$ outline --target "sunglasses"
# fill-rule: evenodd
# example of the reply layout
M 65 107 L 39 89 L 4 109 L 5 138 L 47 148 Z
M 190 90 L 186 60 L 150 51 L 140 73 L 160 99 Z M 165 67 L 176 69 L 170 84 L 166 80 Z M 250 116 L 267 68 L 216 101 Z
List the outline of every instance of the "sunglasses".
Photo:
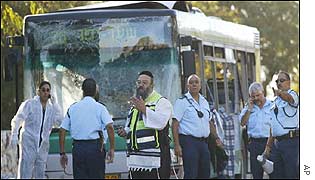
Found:
M 44 92 L 50 92 L 50 89 L 48 88 L 42 88 L 41 91 Z
M 279 82 L 282 83 L 286 81 L 288 80 L 286 79 L 278 79 L 274 82 L 279 83 Z

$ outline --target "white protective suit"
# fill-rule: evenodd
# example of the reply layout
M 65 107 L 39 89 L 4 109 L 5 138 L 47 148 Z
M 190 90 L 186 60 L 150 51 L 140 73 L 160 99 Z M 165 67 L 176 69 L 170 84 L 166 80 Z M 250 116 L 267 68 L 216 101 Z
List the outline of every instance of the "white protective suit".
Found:
M 49 138 L 53 125 L 59 126 L 63 118 L 59 104 L 53 103 L 51 99 L 47 101 L 44 119 L 44 121 L 42 124 L 43 116 L 43 109 L 40 100 L 39 96 L 33 97 L 35 98 L 24 101 L 20 106 L 17 113 L 14 117 L 11 122 L 11 142 L 17 142 L 18 137 L 18 130 L 22 124 L 22 128 L 20 134 L 20 143 L 19 141 L 20 155 L 18 169 L 18 174 L 17 178 L 31 178 L 33 174 L 35 178 L 45 178 L 45 170 L 46 164 L 49 148 Z M 41 143 L 39 146 L 40 140 L 41 136 Z

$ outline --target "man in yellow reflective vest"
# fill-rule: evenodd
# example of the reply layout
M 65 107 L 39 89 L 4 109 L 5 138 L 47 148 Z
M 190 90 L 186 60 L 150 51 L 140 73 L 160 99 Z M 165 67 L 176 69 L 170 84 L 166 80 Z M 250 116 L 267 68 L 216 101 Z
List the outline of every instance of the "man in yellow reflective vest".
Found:
M 136 95 L 135 97 L 131 97 L 130 102 L 132 106 L 129 112 L 125 128 L 118 129 L 118 135 L 127 139 L 127 165 L 130 173 L 128 178 L 143 178 L 147 179 L 156 178 L 156 179 L 161 178 L 165 179 L 170 177 L 170 165 L 171 161 L 170 157 L 169 136 L 168 138 L 169 130 L 169 121 L 172 116 L 172 105 L 168 100 L 152 89 L 154 85 L 152 72 L 144 71 L 140 73 L 136 82 L 137 88 Z

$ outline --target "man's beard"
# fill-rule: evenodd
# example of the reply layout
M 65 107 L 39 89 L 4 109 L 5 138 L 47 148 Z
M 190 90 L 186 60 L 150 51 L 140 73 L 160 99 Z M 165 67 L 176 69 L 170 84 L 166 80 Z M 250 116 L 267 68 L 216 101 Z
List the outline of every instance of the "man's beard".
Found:
M 143 101 L 144 100 L 148 97 L 149 93 L 148 95 L 149 91 L 149 88 L 145 89 L 141 87 L 139 87 L 138 89 L 137 87 L 136 94 L 137 99 L 138 98 L 142 97 Z

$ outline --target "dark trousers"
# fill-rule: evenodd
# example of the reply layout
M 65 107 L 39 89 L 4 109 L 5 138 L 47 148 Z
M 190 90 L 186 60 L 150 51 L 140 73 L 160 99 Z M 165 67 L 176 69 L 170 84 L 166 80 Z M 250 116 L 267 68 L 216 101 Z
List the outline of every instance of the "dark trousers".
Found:
M 72 154 L 73 156 L 73 171 L 74 179 L 104 179 L 105 169 L 105 148 L 101 153 L 100 148 L 101 150 L 101 144 L 99 140 L 95 140 L 93 141 L 74 141 L 73 144 Z
M 179 137 L 179 141 L 182 149 L 182 154 L 184 169 L 184 179 L 194 179 L 198 178 L 207 179 L 210 177 L 210 154 L 208 148 L 208 146 L 206 140 L 200 140 L 191 136 L 180 135 Z
M 289 139 L 285 139 L 280 141 L 276 140 L 275 141 L 271 150 L 271 154 L 269 159 L 274 162 L 274 168 L 273 173 L 270 174 L 270 178 L 275 179 L 281 178 L 290 179 L 298 179 L 299 177 L 299 137 L 295 137 L 297 138 Z
M 250 168 L 254 179 L 263 179 L 263 174 L 264 172 L 261 164 L 258 162 L 257 157 L 257 156 L 262 154 L 264 152 L 268 138 L 260 138 L 258 139 L 250 138 L 250 141 L 248 145 L 248 149 L 250 153 Z

